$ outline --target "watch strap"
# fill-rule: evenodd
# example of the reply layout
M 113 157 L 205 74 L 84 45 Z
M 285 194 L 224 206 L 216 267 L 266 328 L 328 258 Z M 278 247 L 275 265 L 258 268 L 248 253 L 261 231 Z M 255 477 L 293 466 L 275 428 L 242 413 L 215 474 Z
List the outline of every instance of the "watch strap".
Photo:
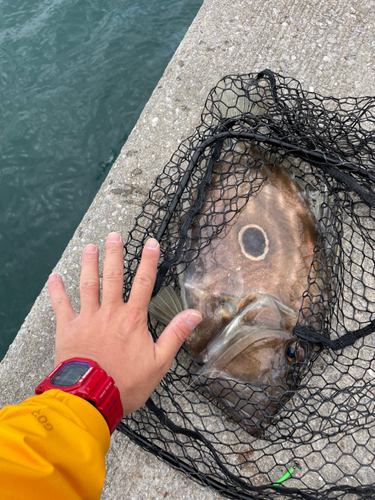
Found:
M 111 435 L 123 417 L 123 410 L 119 390 L 115 385 L 113 380 L 95 361 L 83 358 L 72 358 L 61 363 L 39 384 L 35 390 L 35 394 L 40 394 L 50 389 L 58 389 L 85 399 L 96 407 L 107 421 Z M 67 387 L 55 385 L 51 383 L 51 379 L 66 365 L 73 362 L 84 363 L 88 363 L 90 367 L 75 384 Z

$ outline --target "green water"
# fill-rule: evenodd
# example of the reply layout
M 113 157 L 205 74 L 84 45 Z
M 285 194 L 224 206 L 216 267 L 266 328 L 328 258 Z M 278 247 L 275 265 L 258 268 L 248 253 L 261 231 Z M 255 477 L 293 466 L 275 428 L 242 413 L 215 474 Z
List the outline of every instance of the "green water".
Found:
M 4 356 L 25 317 L 104 179 L 170 59 L 204 0 L 21 0 L 0 0 L 0 359 Z

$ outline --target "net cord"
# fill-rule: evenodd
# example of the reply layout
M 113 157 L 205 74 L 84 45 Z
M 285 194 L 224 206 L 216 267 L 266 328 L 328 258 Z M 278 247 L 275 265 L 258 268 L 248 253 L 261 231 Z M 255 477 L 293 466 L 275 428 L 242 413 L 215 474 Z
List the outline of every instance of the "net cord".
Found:
M 225 138 L 245 139 L 270 145 L 272 154 L 288 155 L 309 162 L 318 172 L 319 179 L 329 187 L 335 179 L 343 191 L 355 192 L 368 207 L 375 207 L 375 197 L 366 184 L 366 180 L 375 181 L 374 170 L 368 171 L 352 162 L 342 160 L 361 153 L 363 140 L 355 142 L 348 151 L 336 151 L 332 140 L 327 154 L 314 144 L 314 136 L 304 135 L 303 127 L 298 128 L 298 113 L 303 114 L 304 110 L 300 102 L 305 103 L 309 100 L 301 89 L 292 89 L 298 96 L 296 107 L 290 108 L 279 91 L 286 88 L 277 86 L 275 75 L 268 68 L 257 75 L 252 75 L 252 82 L 264 78 L 268 78 L 273 102 L 272 112 L 282 115 L 282 122 L 275 123 L 263 116 L 260 124 L 268 129 L 269 135 L 250 132 L 256 130 L 250 114 L 239 111 L 237 116 L 222 120 L 205 135 L 198 133 L 199 147 L 191 146 L 186 172 L 179 171 L 182 178 L 169 205 L 165 203 L 162 208 L 165 214 L 156 236 L 159 243 L 167 231 L 175 211 L 179 210 L 179 204 L 184 193 L 189 187 L 189 180 L 204 153 L 206 163 L 198 187 L 194 189 L 194 200 L 182 222 L 178 242 L 171 250 L 172 257 L 161 264 L 153 295 L 160 289 L 172 267 L 181 261 L 191 223 L 200 212 L 205 196 L 205 189 L 212 179 L 215 163 L 220 160 Z M 273 484 L 258 486 L 246 478 L 245 482 L 229 470 L 232 464 L 220 460 L 220 452 L 210 440 L 210 430 L 195 429 L 187 414 L 182 413 L 184 422 L 177 426 L 171 419 L 169 409 L 158 407 L 150 397 L 145 406 L 145 417 L 131 425 L 123 421 L 117 428 L 138 444 L 183 473 L 231 498 L 249 500 L 284 497 L 312 500 L 329 498 L 358 498 L 375 499 L 373 484 L 357 486 L 337 484 L 333 478 L 332 487 L 324 490 L 321 495 L 308 481 L 304 482 L 305 490 Z M 328 329 L 322 329 L 323 336 L 315 330 L 297 323 L 293 330 L 294 335 L 312 344 L 318 344 L 329 349 L 336 350 L 353 344 L 356 340 L 373 332 L 375 328 L 375 320 L 364 327 L 354 331 L 346 331 L 338 340 L 331 340 Z M 176 443 L 182 448 L 184 454 L 179 456 L 173 452 L 164 433 L 156 430 L 166 428 Z M 189 459 L 189 446 L 183 446 L 187 437 L 194 450 L 199 447 L 201 460 Z M 136 423 L 142 424 L 144 431 L 149 432 L 148 426 L 154 426 L 155 437 L 148 439 L 142 436 L 142 430 L 136 431 Z M 365 112 L 364 107 L 354 123 L 345 124 L 351 131 Z M 242 81 L 241 90 L 247 93 L 249 86 Z M 287 466 L 298 467 L 298 459 Z M 354 469 L 351 476 L 356 480 L 357 473 Z M 309 416 L 315 417 L 317 413 L 310 410 Z M 181 410 L 170 393 L 174 405 Z M 264 456 L 271 457 L 274 453 L 270 451 Z M 315 429 L 312 437 L 320 434 Z M 176 435 L 185 436 L 185 439 L 178 439 Z M 320 468 L 316 467 L 312 471 L 319 472 Z M 205 466 L 203 470 L 198 469 L 200 465 Z M 347 451 L 343 455 L 353 455 Z M 291 454 L 296 460 L 298 455 Z M 210 473 L 205 472 L 208 466 Z M 300 479 L 297 473 L 295 479 Z
M 146 403 L 147 408 L 157 417 L 161 424 L 169 428 L 174 433 L 178 433 L 200 441 L 210 450 L 215 461 L 224 474 L 228 477 L 230 477 L 233 482 L 245 489 L 249 489 L 249 485 L 244 481 L 236 476 L 225 467 L 217 455 L 216 451 L 212 444 L 199 432 L 184 428 L 173 423 L 162 409 L 156 406 L 150 397 Z M 255 486 L 251 485 L 252 489 L 255 488 L 260 491 L 269 489 L 271 487 L 277 491 L 282 491 L 283 487 L 275 484 L 273 485 L 269 485 Z M 302 497 L 306 500 L 315 500 L 312 496 L 304 492 Z M 293 488 L 289 488 L 290 492 L 300 493 L 300 490 Z M 253 500 L 253 497 L 246 496 L 246 499 Z

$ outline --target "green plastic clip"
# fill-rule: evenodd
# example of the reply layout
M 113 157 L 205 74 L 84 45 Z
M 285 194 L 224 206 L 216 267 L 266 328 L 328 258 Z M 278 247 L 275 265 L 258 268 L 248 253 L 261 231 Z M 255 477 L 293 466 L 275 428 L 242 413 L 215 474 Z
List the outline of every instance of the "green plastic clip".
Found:
M 277 481 L 273 485 L 273 486 L 277 486 L 278 485 L 290 477 L 294 471 L 294 469 L 292 466 L 284 476 L 283 476 Z

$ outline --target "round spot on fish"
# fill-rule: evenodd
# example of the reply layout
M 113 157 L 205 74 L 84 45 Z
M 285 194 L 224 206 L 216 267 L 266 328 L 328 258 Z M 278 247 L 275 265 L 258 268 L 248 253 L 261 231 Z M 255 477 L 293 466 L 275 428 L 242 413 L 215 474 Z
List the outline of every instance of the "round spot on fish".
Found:
M 266 232 L 259 226 L 254 224 L 250 224 L 243 227 L 240 231 L 238 237 L 239 242 L 242 252 L 244 256 L 252 260 L 256 261 L 263 260 L 267 254 L 269 250 L 269 243 Z

